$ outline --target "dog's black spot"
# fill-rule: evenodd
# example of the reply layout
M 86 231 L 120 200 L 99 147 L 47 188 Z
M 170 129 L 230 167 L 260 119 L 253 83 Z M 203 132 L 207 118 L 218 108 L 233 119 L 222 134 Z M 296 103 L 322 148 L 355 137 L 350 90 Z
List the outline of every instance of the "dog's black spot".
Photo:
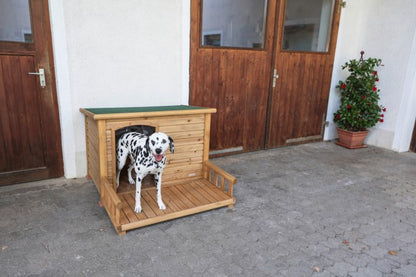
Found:
M 155 145 L 155 141 L 153 140 L 151 140 L 152 145 L 154 146 Z
M 139 177 L 137 177 L 137 181 L 140 182 L 141 182 L 141 178 Z
M 167 142 L 164 138 L 162 141 L 163 145 L 164 144 Z

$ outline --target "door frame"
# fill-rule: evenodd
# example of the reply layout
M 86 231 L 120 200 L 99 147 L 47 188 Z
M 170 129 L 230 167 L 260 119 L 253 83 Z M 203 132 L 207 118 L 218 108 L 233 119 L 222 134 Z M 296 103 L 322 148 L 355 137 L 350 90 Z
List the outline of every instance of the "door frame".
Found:
M 409 149 L 411 152 L 415 152 L 416 154 L 416 119 L 415 122 L 412 135 L 411 141 Z
M 60 177 L 64 175 L 60 123 L 55 74 L 50 17 L 48 0 L 29 0 L 29 4 L 31 15 L 32 34 L 34 39 L 32 46 L 26 43 L 12 42 L 0 42 L 0 55 L 33 55 L 35 58 L 35 70 L 38 71 L 40 67 L 45 69 L 46 87 L 40 88 L 38 76 L 36 77 L 38 86 L 37 92 L 40 93 L 40 97 L 41 107 L 40 116 L 42 123 L 43 148 L 46 167 L 0 173 L 0 185 L 4 185 L 27 182 L 49 178 Z M 35 10 L 42 14 L 42 21 L 36 23 L 31 11 Z

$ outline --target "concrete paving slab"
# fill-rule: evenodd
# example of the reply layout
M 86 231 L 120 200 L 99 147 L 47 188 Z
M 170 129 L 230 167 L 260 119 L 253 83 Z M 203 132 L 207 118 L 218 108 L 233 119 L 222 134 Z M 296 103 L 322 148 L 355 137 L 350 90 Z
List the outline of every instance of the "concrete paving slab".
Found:
M 85 179 L 67 180 L 63 178 L 4 187 L 0 187 L 0 276 L 415 276 L 416 268 L 415 234 L 416 220 L 416 153 L 398 153 L 374 147 L 354 150 L 347 150 L 332 143 L 325 142 L 248 153 L 215 159 L 212 161 L 238 178 L 235 194 L 238 201 L 232 210 L 223 208 L 130 231 L 124 236 L 117 235 L 104 209 L 98 205 L 99 197 L 93 183 Z

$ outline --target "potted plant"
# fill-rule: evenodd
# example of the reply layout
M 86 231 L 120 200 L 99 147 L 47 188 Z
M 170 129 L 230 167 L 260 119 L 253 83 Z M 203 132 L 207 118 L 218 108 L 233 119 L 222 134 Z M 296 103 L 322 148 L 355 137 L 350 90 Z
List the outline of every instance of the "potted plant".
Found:
M 381 65 L 381 59 L 373 58 L 363 59 L 364 51 L 361 51 L 361 57 L 359 60 L 353 59 L 345 63 L 341 69 L 348 69 L 349 75 L 345 81 L 339 80 L 337 87 L 341 94 L 341 103 L 339 108 L 334 114 L 334 122 L 338 127 L 338 139 L 337 144 L 351 149 L 366 147 L 363 143 L 368 133 L 368 129 L 374 126 L 379 122 L 383 122 L 386 109 L 384 106 L 379 105 L 379 90 L 376 84 L 379 80 L 378 74 L 376 68 Z

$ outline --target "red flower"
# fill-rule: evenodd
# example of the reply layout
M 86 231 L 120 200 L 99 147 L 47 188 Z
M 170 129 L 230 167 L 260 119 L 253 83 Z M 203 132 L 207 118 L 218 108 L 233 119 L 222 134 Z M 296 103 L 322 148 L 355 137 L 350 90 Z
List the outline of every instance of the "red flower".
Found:
M 336 119 L 340 119 L 341 117 L 338 113 L 336 116 Z
M 344 89 L 346 88 L 346 84 L 344 82 L 341 86 L 341 89 L 345 90 Z
M 372 89 L 374 92 L 377 91 L 377 87 L 375 85 Z
M 347 109 L 351 109 L 351 105 L 349 103 L 347 106 Z
M 384 119 L 382 118 L 380 118 L 380 122 L 383 123 L 384 121 Z
M 366 95 L 364 95 L 361 97 L 365 100 L 366 99 Z
M 377 75 L 378 73 L 379 72 L 375 71 L 374 70 L 373 75 Z
M 384 114 L 381 114 L 381 117 L 384 117 Z
M 386 112 L 386 108 L 385 107 L 381 110 L 384 112 Z
M 379 78 L 376 78 L 375 81 L 379 81 Z

